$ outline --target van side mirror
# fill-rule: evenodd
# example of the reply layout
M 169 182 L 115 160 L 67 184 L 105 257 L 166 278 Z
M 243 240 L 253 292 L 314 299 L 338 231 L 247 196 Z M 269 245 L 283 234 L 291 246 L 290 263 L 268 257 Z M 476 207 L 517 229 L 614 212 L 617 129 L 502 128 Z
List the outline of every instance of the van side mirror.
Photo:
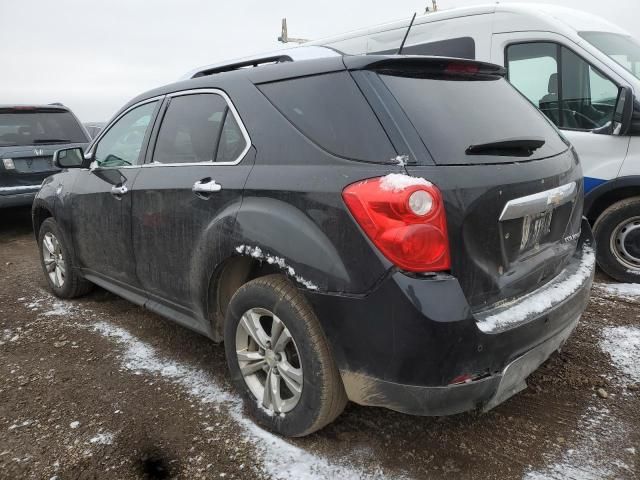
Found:
M 84 163 L 84 152 L 82 148 L 78 147 L 74 147 L 72 148 L 62 149 L 55 151 L 53 158 L 53 162 L 56 167 L 64 169 L 73 168 L 81 168 Z
M 634 97 L 632 89 L 629 87 L 621 87 L 619 93 L 615 108 L 613 119 L 612 132 L 613 134 L 622 136 L 628 134 L 630 129 L 631 129 L 634 110 Z

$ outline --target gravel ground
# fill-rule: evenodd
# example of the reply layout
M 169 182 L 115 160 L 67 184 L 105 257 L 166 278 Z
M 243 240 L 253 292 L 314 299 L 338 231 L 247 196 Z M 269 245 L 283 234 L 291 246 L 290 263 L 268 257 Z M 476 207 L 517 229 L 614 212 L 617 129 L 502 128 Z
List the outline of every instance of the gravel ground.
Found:
M 530 388 L 487 414 L 470 413 L 446 418 L 416 418 L 381 409 L 350 405 L 334 424 L 305 439 L 286 441 L 257 428 L 246 416 L 227 379 L 223 348 L 100 289 L 77 301 L 60 301 L 47 293 L 27 210 L 0 210 L 0 479 L 274 478 L 318 479 L 333 478 L 580 479 L 631 479 L 640 476 L 640 288 L 610 286 L 599 276 L 587 313 L 562 353 L 555 355 L 529 379 Z

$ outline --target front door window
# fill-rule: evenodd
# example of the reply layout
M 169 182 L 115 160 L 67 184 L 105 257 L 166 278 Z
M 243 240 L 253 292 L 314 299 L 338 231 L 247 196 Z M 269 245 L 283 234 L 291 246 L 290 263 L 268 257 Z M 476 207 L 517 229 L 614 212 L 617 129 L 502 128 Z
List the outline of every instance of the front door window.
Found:
M 153 114 L 158 102 L 154 101 L 142 105 L 131 110 L 119 119 L 105 134 L 99 141 L 95 150 L 94 160 L 99 167 L 117 167 L 138 165 L 144 161 L 141 151 Z

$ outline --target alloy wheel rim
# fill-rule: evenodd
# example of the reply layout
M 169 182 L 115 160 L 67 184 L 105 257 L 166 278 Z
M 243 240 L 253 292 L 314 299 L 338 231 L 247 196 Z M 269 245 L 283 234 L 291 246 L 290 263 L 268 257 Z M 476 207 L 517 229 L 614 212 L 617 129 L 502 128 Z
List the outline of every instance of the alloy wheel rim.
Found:
M 636 271 L 640 271 L 640 217 L 633 217 L 622 222 L 615 228 L 611 238 L 611 250 L 619 262 L 626 266 L 629 270 Z
M 268 411 L 277 414 L 290 412 L 300 401 L 303 385 L 303 374 L 300 354 L 296 344 L 288 328 L 275 314 L 264 308 L 252 308 L 242 315 L 236 331 L 236 351 L 239 367 L 246 384 L 260 405 Z
M 66 274 L 66 270 L 64 258 L 60 243 L 54 234 L 49 232 L 44 235 L 42 246 L 42 251 L 45 268 L 48 276 L 51 282 L 56 288 L 60 288 L 64 285 Z

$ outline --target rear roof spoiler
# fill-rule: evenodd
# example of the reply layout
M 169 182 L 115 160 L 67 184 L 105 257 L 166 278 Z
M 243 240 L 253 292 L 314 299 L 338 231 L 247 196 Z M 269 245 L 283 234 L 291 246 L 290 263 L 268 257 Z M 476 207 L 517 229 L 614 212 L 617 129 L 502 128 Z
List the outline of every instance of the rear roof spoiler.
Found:
M 498 65 L 489 63 L 457 58 L 441 57 L 392 55 L 384 56 L 369 55 L 371 56 L 343 56 L 346 67 L 350 70 L 372 70 L 381 73 L 409 76 L 437 76 L 500 77 L 506 76 L 506 69 Z

